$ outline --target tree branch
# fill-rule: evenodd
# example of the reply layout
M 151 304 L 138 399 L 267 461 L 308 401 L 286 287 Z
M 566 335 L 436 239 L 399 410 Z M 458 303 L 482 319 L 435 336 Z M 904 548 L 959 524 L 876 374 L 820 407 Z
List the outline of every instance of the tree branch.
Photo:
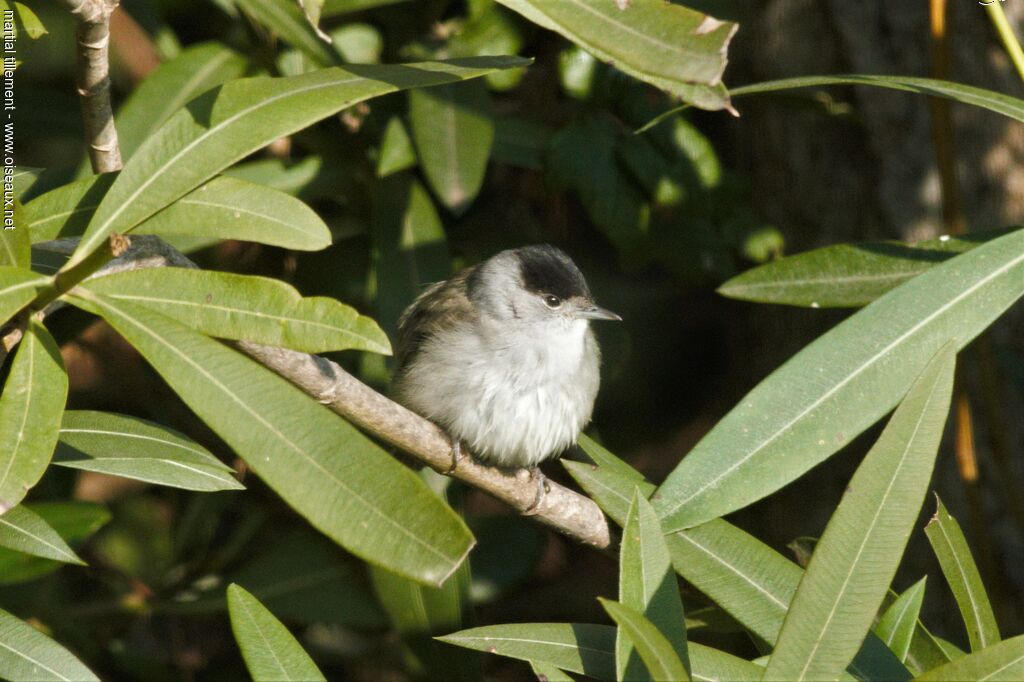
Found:
M 81 99 L 82 113 L 91 164 L 95 173 L 111 172 L 120 169 L 122 164 L 110 98 L 110 86 L 108 53 L 110 34 L 110 17 L 118 4 L 118 0 L 59 0 L 77 20 L 77 89 Z
M 537 493 L 537 484 L 526 469 L 510 471 L 484 465 L 469 457 L 463 458 L 454 472 L 448 473 L 451 460 L 451 442 L 441 428 L 389 399 L 358 380 L 334 362 L 322 357 L 296 351 L 241 341 L 234 346 L 261 364 L 291 382 L 308 395 L 352 423 L 411 456 L 440 473 L 447 474 L 487 493 L 523 513 L 534 503 Z M 548 481 L 546 494 L 538 507 L 529 514 L 540 522 L 584 544 L 600 549 L 612 546 L 608 520 L 592 500 L 552 481 Z M 108 263 L 92 277 L 97 277 L 133 269 L 168 266 L 196 267 L 189 259 L 155 236 L 131 236 L 132 244 L 126 253 Z M 71 255 L 78 239 L 64 239 L 36 245 L 48 251 Z

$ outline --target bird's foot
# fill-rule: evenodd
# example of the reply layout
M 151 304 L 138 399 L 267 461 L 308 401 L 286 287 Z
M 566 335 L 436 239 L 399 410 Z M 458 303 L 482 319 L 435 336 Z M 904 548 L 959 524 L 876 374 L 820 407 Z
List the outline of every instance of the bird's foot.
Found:
M 461 446 L 461 441 L 457 438 L 452 438 L 451 455 L 451 463 L 445 474 L 448 475 L 452 474 L 457 468 L 459 461 L 463 459 L 465 456 L 462 451 Z
M 534 501 L 522 514 L 527 516 L 539 514 L 539 509 L 547 493 L 547 478 L 537 465 L 530 470 L 530 477 L 536 481 L 537 487 L 537 493 Z

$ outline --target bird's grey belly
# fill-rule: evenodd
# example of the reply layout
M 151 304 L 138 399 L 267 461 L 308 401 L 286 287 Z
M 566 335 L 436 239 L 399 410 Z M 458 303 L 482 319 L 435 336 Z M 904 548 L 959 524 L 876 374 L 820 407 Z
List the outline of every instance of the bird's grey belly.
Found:
M 396 386 L 399 399 L 409 407 L 443 426 L 453 438 L 459 438 L 480 460 L 501 466 L 514 467 L 531 467 L 572 445 L 590 418 L 597 390 L 598 360 L 594 357 L 569 366 L 524 366 L 522 358 L 509 359 L 490 356 L 487 361 L 470 362 L 474 353 L 459 353 L 457 346 L 427 348 Z M 545 363 L 541 356 L 526 363 Z

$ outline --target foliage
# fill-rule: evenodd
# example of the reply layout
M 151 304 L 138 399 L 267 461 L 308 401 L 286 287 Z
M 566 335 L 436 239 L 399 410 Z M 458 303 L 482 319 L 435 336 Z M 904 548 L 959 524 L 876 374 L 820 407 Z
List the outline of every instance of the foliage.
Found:
M 19 169 L 15 229 L 0 232 L 0 317 L 9 346 L 0 397 L 0 582 L 0 662 L 0 676 L 16 680 L 240 673 L 243 664 L 255 679 L 322 679 L 359 669 L 365 677 L 402 667 L 412 677 L 479 679 L 494 655 L 524 661 L 549 680 L 569 672 L 597 679 L 1012 679 L 1024 673 L 1024 637 L 1002 639 L 993 606 L 959 524 L 942 504 L 924 531 L 964 619 L 970 654 L 933 635 L 921 620 L 925 577 L 897 596 L 891 587 L 933 476 L 951 400 L 957 354 L 1024 297 L 1024 229 L 997 229 L 914 244 L 887 242 L 840 244 L 781 258 L 782 234 L 758 216 L 740 179 L 723 164 L 696 108 L 729 111 L 733 98 L 804 87 L 860 85 L 941 97 L 1024 121 L 1024 99 L 956 83 L 898 76 L 816 76 L 727 89 L 721 80 L 737 24 L 704 14 L 705 2 L 518 0 L 407 3 L 389 0 L 220 0 L 189 4 L 185 23 L 163 2 L 128 8 L 160 65 L 128 88 L 115 116 L 125 166 L 115 174 L 89 174 L 83 154 L 59 152 L 60 133 L 19 120 L 40 169 Z M 423 286 L 502 247 L 557 237 L 577 219 L 571 242 L 622 277 L 659 277 L 653 292 L 714 284 L 728 298 L 815 308 L 860 307 L 751 389 L 657 485 L 588 436 L 579 443 L 592 462 L 563 461 L 570 475 L 621 529 L 616 599 L 585 593 L 596 622 L 522 622 L 521 614 L 487 609 L 527 580 L 551 547 L 529 522 L 481 515 L 442 476 L 415 469 L 298 388 L 237 350 L 238 341 L 332 355 L 371 385 L 384 387 L 396 318 Z M 723 518 L 780 490 L 858 439 L 892 411 L 803 567 Z M 159 391 L 114 410 L 76 395 L 71 351 L 100 318 L 160 377 Z M 104 270 L 127 235 L 157 235 L 193 254 L 202 267 Z M 221 631 L 229 620 L 238 651 L 213 639 L 198 658 L 168 654 L 160 629 Z M 71 18 L 12 3 L 24 41 L 58 41 Z M 93 504 L 76 499 L 75 480 L 134 490 Z M 743 642 L 698 641 L 715 624 Z M 615 297 L 613 277 L 596 275 L 593 287 Z M 746 261 L 767 262 L 738 274 Z

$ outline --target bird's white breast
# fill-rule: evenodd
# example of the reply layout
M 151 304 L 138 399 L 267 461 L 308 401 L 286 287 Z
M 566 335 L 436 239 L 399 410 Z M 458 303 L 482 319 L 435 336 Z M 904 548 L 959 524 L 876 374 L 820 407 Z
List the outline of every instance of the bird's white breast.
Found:
M 593 335 L 586 322 L 578 319 L 565 324 L 533 325 L 528 328 L 507 326 L 467 325 L 444 334 L 442 344 L 437 337 L 426 342 L 397 388 L 404 403 L 445 427 L 452 436 L 461 440 L 481 459 L 502 466 L 532 466 L 572 445 L 590 418 L 599 383 L 599 356 Z

